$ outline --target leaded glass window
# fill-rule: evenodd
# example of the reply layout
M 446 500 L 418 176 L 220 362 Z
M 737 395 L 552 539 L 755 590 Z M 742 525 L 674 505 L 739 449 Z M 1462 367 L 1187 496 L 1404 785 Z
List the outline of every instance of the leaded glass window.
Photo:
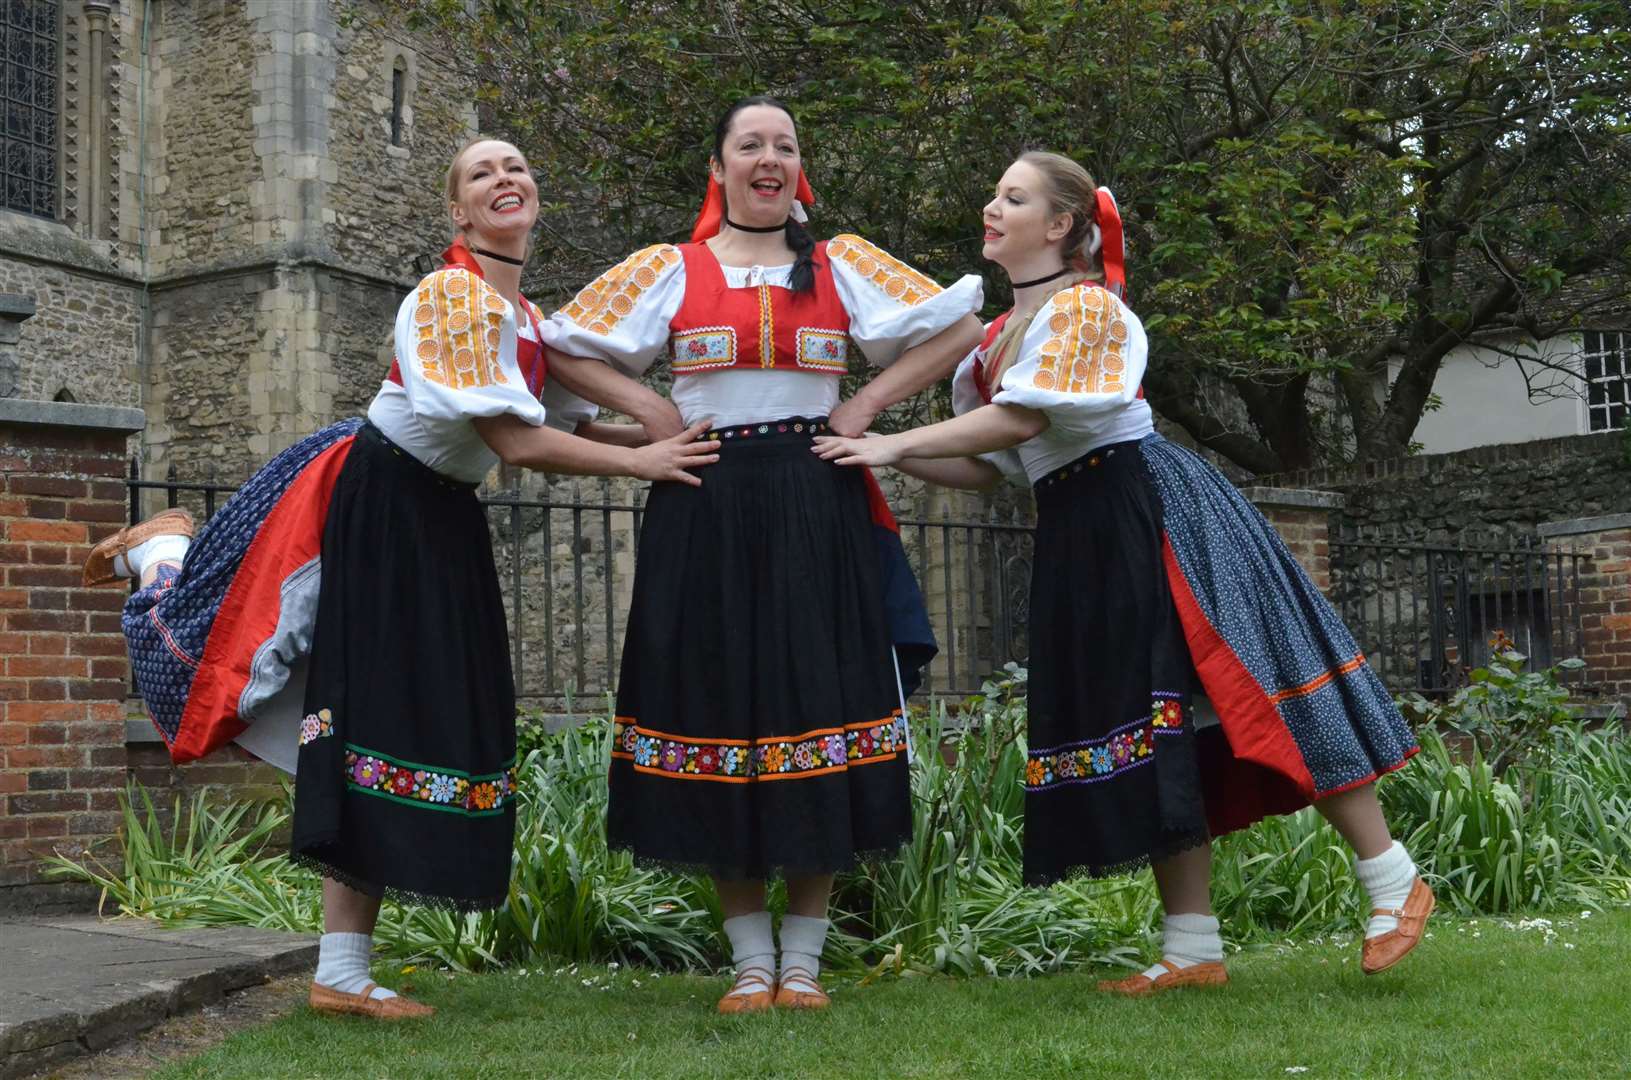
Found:
M 59 73 L 58 44 L 61 0 L 0 0 L 0 81 L 3 85 L 3 127 L 0 131 L 0 191 L 4 209 L 55 219 L 58 213 Z
M 1631 417 L 1631 332 L 1613 331 L 1585 331 L 1584 336 L 1584 370 L 1587 387 L 1588 432 L 1596 432 L 1614 430 L 1624 426 Z

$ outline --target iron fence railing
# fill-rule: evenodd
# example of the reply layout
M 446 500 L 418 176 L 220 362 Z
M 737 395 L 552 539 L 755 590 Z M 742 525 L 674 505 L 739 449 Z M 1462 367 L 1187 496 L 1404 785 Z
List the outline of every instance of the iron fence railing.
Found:
M 1580 578 L 1586 555 L 1526 538 L 1488 543 L 1447 543 L 1363 533 L 1337 535 L 1330 543 L 1332 599 L 1389 689 L 1442 695 L 1464 684 L 1470 672 L 1506 643 L 1542 666 L 1582 654 L 1583 615 Z M 539 495 L 524 494 L 520 486 L 480 495 L 488 517 L 507 611 L 517 696 L 544 710 L 598 710 L 616 682 L 644 501 L 644 488 L 582 481 Z M 1028 656 L 1027 622 L 1033 545 L 1031 524 L 987 506 L 982 515 L 908 517 L 899 520 L 902 542 L 924 595 L 941 650 L 918 693 L 958 697 L 977 691 L 990 672 Z M 206 520 L 237 487 L 208 476 L 203 481 L 180 481 L 173 465 L 163 480 L 142 479 L 133 460 L 128 481 L 132 522 L 144 516 L 144 500 L 187 505 Z M 1578 686 L 1590 683 L 1590 670 L 1568 675 Z
M 1465 685 L 1471 671 L 1486 664 L 1495 651 L 1510 647 L 1528 657 L 1532 666 L 1541 667 L 1581 655 L 1583 623 L 1580 577 L 1586 554 L 1540 543 L 1532 537 L 1457 544 L 1357 533 L 1338 537 L 1331 544 L 1331 596 L 1378 673 L 1391 690 L 1443 694 Z M 1565 675 L 1579 685 L 1591 679 L 1584 669 Z

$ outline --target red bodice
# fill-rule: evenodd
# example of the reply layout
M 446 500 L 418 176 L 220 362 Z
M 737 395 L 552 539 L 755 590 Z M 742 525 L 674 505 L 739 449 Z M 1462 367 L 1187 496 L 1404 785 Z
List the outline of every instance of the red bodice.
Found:
M 810 371 L 837 376 L 846 373 L 851 346 L 848 314 L 841 303 L 823 241 L 815 250 L 815 287 L 806 293 L 764 284 L 754 287 L 730 288 L 715 254 L 703 243 L 679 245 L 686 271 L 685 297 L 670 324 L 671 364 L 675 376 L 703 371 L 736 368 Z

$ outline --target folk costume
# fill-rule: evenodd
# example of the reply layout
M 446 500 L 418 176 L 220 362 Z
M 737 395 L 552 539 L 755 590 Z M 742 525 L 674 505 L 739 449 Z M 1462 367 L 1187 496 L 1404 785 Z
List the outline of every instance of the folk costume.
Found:
M 637 377 L 663 356 L 674 374 L 672 398 L 687 425 L 708 418 L 721 455 L 698 486 L 654 484 L 644 518 L 620 675 L 610 773 L 609 842 L 646 861 L 705 869 L 727 880 L 835 872 L 870 854 L 890 854 L 909 839 L 908 736 L 897 664 L 909 683 L 934 648 L 922 602 L 882 499 L 870 477 L 820 461 L 810 448 L 839 399 L 839 378 L 859 356 L 881 367 L 979 307 L 982 286 L 970 276 L 945 289 L 856 235 L 816 244 L 814 290 L 790 290 L 790 266 L 724 267 L 703 241 L 718 229 L 717 205 L 686 244 L 648 246 L 598 278 L 551 318 L 559 334 L 551 346 Z
M 593 407 L 555 390 L 556 409 L 546 409 L 542 319 L 524 299 L 518 311 L 482 280 L 481 268 L 461 242 L 454 242 L 442 269 L 424 278 L 400 306 L 395 329 L 395 361 L 363 419 L 341 420 L 283 451 L 252 477 L 201 530 L 179 570 L 167 566 L 125 606 L 123 623 L 139 691 L 175 762 L 192 761 L 233 740 L 297 777 L 292 857 L 364 892 L 470 910 L 498 907 L 507 896 L 514 814 L 515 706 L 505 618 L 487 526 L 475 489 L 497 460 L 470 421 L 509 412 L 534 425 L 575 426 Z
M 997 319 L 954 376 L 953 409 L 959 415 L 991 402 L 1045 411 L 1051 426 L 1018 447 L 983 456 L 1010 478 L 1033 486 L 1038 510 L 1030 618 L 1029 715 L 1024 863 L 1026 881 L 1045 884 L 1079 871 L 1102 875 L 1167 857 L 1274 813 L 1289 812 L 1398 768 L 1418 749 L 1413 735 L 1341 620 L 1259 512 L 1218 471 L 1191 452 L 1157 435 L 1140 386 L 1149 352 L 1141 322 L 1120 298 L 1125 281 L 1113 201 L 1102 191 L 1099 216 L 1116 224 L 1106 231 L 1106 285 L 1081 280 L 1047 299 L 1023 333 L 1003 335 L 1010 313 Z M 1209 699 L 1219 724 L 1198 730 L 1192 696 L 1198 689 Z

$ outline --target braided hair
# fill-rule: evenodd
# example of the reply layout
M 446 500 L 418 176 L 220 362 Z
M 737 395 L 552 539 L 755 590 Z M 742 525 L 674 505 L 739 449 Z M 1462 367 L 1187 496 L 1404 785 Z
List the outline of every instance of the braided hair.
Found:
M 790 275 L 790 288 L 796 292 L 806 292 L 814 289 L 815 279 L 814 255 L 815 241 L 802 224 L 789 215 L 785 225 L 785 241 L 796 257 Z M 749 107 L 766 106 L 778 109 L 787 114 L 791 121 L 793 116 L 789 107 L 773 96 L 760 94 L 743 98 L 733 103 L 717 122 L 714 133 L 713 157 L 717 161 L 723 160 L 725 142 L 736 114 Z

